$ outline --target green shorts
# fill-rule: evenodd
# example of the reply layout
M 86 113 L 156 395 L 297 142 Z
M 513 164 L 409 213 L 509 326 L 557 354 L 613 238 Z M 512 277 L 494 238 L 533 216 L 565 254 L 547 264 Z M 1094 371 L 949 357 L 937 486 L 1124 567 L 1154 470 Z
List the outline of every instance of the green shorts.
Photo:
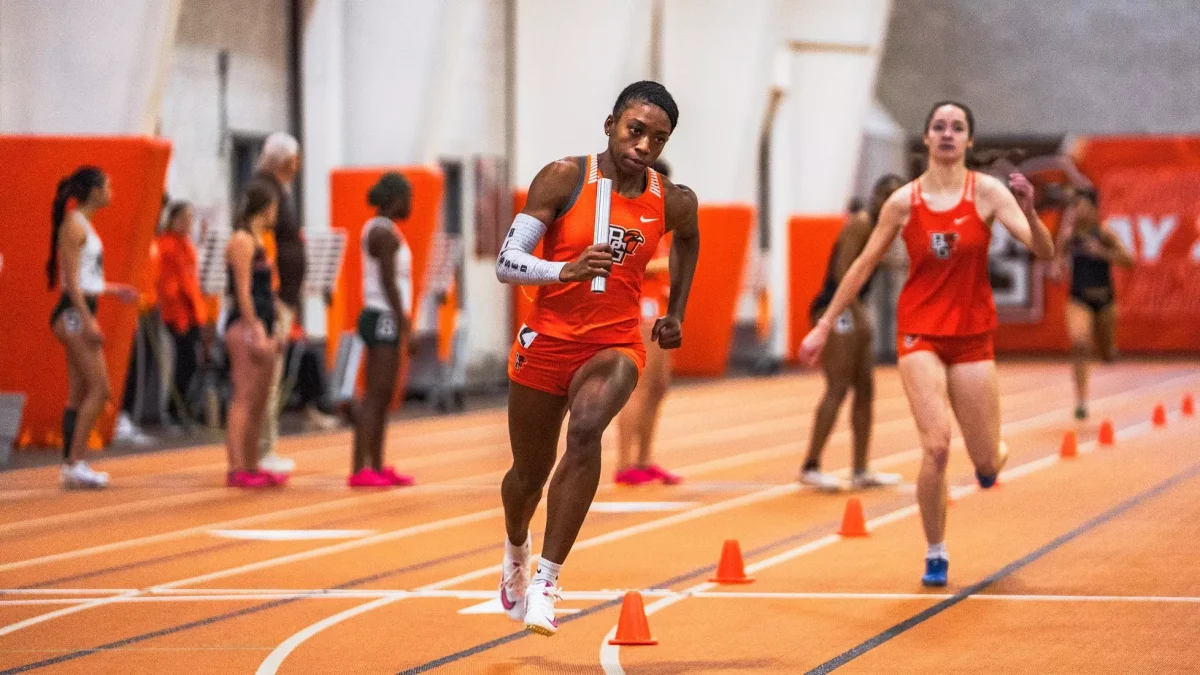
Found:
M 375 309 L 368 308 L 361 311 L 358 323 L 358 334 L 368 347 L 381 344 L 398 345 L 400 336 L 399 326 L 393 314 Z

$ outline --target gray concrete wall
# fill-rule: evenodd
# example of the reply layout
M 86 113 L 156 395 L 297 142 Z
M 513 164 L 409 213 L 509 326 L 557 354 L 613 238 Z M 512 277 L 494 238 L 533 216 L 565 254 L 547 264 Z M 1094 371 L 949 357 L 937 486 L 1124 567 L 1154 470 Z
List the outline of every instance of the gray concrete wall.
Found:
M 896 0 L 876 94 L 907 132 L 919 133 L 930 104 L 941 98 L 958 98 L 975 108 L 981 134 L 1200 133 L 1200 0 Z

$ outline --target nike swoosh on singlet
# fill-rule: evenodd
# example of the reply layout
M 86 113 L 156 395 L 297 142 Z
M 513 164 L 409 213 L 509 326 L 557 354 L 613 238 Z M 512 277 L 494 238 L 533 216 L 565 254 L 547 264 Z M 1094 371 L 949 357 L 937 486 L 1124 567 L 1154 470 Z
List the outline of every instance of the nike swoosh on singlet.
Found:
M 963 217 L 957 218 L 953 221 L 955 225 L 960 225 L 968 219 L 969 219 L 968 215 Z
M 655 218 L 649 218 L 649 219 L 643 216 L 638 217 L 642 223 L 646 223 L 653 222 L 659 219 Z

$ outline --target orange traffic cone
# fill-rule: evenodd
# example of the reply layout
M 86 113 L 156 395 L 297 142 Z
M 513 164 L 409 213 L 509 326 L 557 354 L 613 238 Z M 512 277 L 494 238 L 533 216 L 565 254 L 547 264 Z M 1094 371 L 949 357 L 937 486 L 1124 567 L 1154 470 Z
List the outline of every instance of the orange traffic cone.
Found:
M 1071 459 L 1076 458 L 1078 454 L 1077 449 L 1077 439 L 1075 431 L 1067 431 L 1064 435 L 1060 451 L 1060 457 L 1067 459 Z
M 725 540 L 716 575 L 709 580 L 712 582 L 723 584 L 744 584 L 753 582 L 753 578 L 746 576 L 739 542 L 735 539 Z
M 1186 416 L 1190 416 L 1194 415 L 1194 403 L 1192 394 L 1186 393 L 1183 398 L 1182 402 L 1181 411 L 1182 415 Z
M 864 537 L 868 536 L 863 509 L 861 502 L 858 498 L 851 498 L 847 503 L 844 514 L 842 526 L 838 534 L 844 537 Z
M 609 641 L 610 645 L 624 646 L 657 645 L 658 641 L 651 637 L 642 597 L 638 591 L 629 591 L 625 594 L 615 636 Z
M 1167 422 L 1166 412 L 1163 403 L 1158 403 L 1153 412 L 1152 422 L 1156 426 L 1165 426 Z
M 1099 429 L 1098 438 L 1098 443 L 1101 445 L 1113 445 L 1114 441 L 1114 435 L 1113 426 L 1111 420 L 1107 419 L 1103 420 Z

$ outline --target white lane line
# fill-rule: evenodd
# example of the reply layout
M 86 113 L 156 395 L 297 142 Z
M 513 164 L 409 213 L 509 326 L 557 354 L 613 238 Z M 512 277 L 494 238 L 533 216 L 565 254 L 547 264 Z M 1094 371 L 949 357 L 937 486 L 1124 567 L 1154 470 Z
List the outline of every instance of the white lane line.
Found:
M 78 604 L 54 611 L 38 615 L 0 628 L 0 637 L 31 626 L 96 607 L 109 604 L 116 598 L 99 598 L 93 600 L 81 602 L 76 601 Z M 126 597 L 134 595 L 138 591 L 131 591 L 116 597 Z
M 491 519 L 503 515 L 503 508 L 495 508 L 468 514 L 434 521 L 372 536 L 233 567 L 154 586 L 151 590 L 168 589 L 197 584 L 250 572 L 306 560 L 409 537 Z
M 824 536 L 745 567 L 745 572 L 749 575 L 827 547 L 842 540 L 841 536 L 834 534 Z M 614 638 L 617 628 L 615 624 L 602 640 L 599 652 L 600 663 L 606 675 L 626 675 L 620 663 L 620 647 L 608 643 Z M 999 479 L 1003 482 L 1009 482 L 1047 468 L 1059 462 L 1061 457 L 1056 454 L 1039 458 L 1002 472 Z M 686 598 L 709 592 L 720 586 L 716 583 L 704 582 L 687 589 L 679 594 L 661 599 L 645 607 L 645 615 L 649 616 Z M 866 522 L 869 531 L 919 513 L 917 504 L 900 508 Z M 1128 439 L 1145 433 L 1154 428 L 1148 421 L 1122 428 L 1114 434 L 1115 438 Z M 955 499 L 961 499 L 980 490 L 972 485 L 951 490 Z M 1097 441 L 1091 440 L 1079 445 L 1078 452 L 1082 454 L 1093 452 L 1099 447 Z M 1168 415 L 1168 423 L 1182 416 L 1177 412 Z M 1002 430 L 1008 430 L 1009 425 L 1002 425 Z
M 282 530 L 268 529 L 266 530 L 209 530 L 209 534 L 217 537 L 242 540 L 269 541 L 300 541 L 334 539 L 350 539 L 368 536 L 374 534 L 376 530 L 328 530 L 314 529 Z
M 328 617 L 291 636 L 272 651 L 261 664 L 256 673 L 260 675 L 267 673 L 274 673 L 292 651 L 309 638 L 329 627 L 358 615 L 398 601 L 402 596 L 381 598 L 352 608 Z
M 494 591 L 477 590 L 447 591 L 423 591 L 402 589 L 350 591 L 335 589 L 284 591 L 240 589 L 224 593 L 155 595 L 125 595 L 107 599 L 112 604 L 163 602 L 193 603 L 198 602 L 238 602 L 289 599 L 319 600 L 434 599 L 480 601 L 460 611 L 459 614 L 491 614 L 504 612 Z M 685 591 L 643 589 L 638 592 L 646 598 L 753 600 L 859 600 L 876 601 L 943 600 L 954 596 L 944 593 L 792 592 Z M 1051 602 L 1200 604 L 1200 596 L 1049 595 L 1027 594 L 976 594 L 967 598 L 973 600 L 1024 602 Z M 627 590 L 563 591 L 563 601 L 608 601 L 623 597 Z M 76 598 L 44 598 L 19 600 L 0 600 L 0 606 L 27 606 L 76 605 L 86 602 Z

